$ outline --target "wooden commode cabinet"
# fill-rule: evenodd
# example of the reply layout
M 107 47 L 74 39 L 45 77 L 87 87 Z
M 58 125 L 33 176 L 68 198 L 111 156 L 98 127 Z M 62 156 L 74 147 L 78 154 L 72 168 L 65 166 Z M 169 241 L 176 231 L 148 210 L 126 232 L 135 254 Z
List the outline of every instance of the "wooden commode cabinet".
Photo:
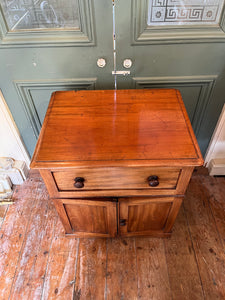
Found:
M 169 236 L 178 212 L 191 175 L 195 166 L 203 165 L 203 160 L 179 91 L 170 89 L 145 90 L 65 91 L 53 93 L 31 163 L 31 167 L 39 170 L 64 226 L 66 234 L 81 237 L 105 237 L 142 235 L 161 236 Z

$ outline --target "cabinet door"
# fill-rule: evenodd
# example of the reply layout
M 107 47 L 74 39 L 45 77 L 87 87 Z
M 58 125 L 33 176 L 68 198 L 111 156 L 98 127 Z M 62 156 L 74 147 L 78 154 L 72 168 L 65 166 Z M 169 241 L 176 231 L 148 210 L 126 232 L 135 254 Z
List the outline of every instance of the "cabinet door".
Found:
M 117 233 L 117 208 L 116 203 L 108 200 L 108 201 L 85 200 L 77 199 L 53 199 L 55 205 L 58 212 L 60 218 L 64 226 L 66 234 L 72 234 L 78 237 L 114 237 Z
M 156 197 L 152 198 L 148 197 L 138 198 L 119 198 L 119 214 L 118 222 L 119 234 L 122 236 L 147 235 L 160 236 L 169 236 L 174 222 L 182 202 L 182 197 L 164 197 L 158 198 Z

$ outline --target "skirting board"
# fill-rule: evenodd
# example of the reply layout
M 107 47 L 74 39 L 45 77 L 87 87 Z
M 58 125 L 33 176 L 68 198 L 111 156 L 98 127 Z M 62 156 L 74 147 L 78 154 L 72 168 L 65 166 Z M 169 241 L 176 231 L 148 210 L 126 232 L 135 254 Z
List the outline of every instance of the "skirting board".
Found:
M 209 163 L 208 165 L 209 175 L 214 176 L 225 176 L 225 158 L 220 158 L 222 159 L 212 159 Z

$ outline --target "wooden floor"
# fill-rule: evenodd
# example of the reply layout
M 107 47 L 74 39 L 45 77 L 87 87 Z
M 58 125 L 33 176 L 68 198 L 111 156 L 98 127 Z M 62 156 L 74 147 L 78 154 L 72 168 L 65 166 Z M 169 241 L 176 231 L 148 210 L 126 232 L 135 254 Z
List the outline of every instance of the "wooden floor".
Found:
M 0 206 L 0 299 L 30 300 L 43 299 L 55 299 L 72 300 L 91 299 L 95 300 L 108 299 L 120 300 L 151 299 L 161 300 L 166 299 L 189 300 L 206 299 L 212 300 L 225 298 L 225 177 L 214 178 L 207 175 L 203 169 L 199 169 L 192 177 L 183 205 L 174 227 L 172 237 L 167 239 L 149 238 L 83 239 L 68 239 L 63 236 L 63 229 L 52 203 L 49 198 L 42 180 L 36 173 L 31 174 L 29 180 L 16 189 L 14 196 L 15 204 L 8 206 Z

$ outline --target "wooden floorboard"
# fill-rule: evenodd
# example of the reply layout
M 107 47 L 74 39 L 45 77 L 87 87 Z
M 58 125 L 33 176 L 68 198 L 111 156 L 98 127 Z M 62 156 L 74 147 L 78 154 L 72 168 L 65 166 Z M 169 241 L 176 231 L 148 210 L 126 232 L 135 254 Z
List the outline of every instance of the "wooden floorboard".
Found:
M 171 237 L 167 239 L 164 239 L 165 248 L 165 252 L 172 296 L 172 299 L 180 300 L 178 299 L 187 300 L 192 299 L 199 300 L 203 300 L 204 298 L 200 276 L 191 237 L 188 228 L 183 206 L 182 206 L 179 213 L 175 224 L 173 229 L 173 233 Z
M 1 202 L 0 205 L 0 230 L 2 225 L 7 212 L 9 205 L 1 205 Z
M 33 209 L 31 215 L 26 234 L 21 251 L 21 256 L 18 265 L 14 280 L 13 288 L 11 292 L 10 299 L 22 299 L 26 298 L 33 299 L 37 299 L 41 298 L 46 269 L 53 231 L 52 221 L 54 224 L 56 217 L 56 213 L 52 203 L 48 198 L 48 195 L 43 183 L 36 191 L 36 204 Z
M 1 228 L 0 235 L 1 244 L 0 245 L 0 287 L 1 295 L 2 299 L 8 299 L 12 290 L 16 271 L 19 263 L 20 263 L 22 253 L 21 250 L 25 236 L 26 236 L 27 228 L 33 208 L 36 196 L 37 187 L 41 182 L 31 179 L 24 183 L 22 190 L 21 188 L 16 191 L 14 195 L 15 204 L 11 205 L 8 211 Z
M 48 263 L 45 278 L 44 286 L 41 300 L 42 299 L 73 299 L 76 269 L 77 256 L 79 243 L 79 239 L 69 239 L 65 237 L 62 237 L 62 227 L 61 223 L 58 218 L 54 230 L 54 234 L 50 251 Z
M 107 285 L 106 295 L 106 299 L 114 300 L 119 299 L 137 299 L 138 292 L 137 269 L 135 238 L 118 238 L 114 239 L 108 239 L 107 244 L 107 280 L 106 287 Z
M 225 216 L 225 178 L 223 177 L 213 177 L 207 176 L 202 183 L 202 184 L 207 191 L 208 193 L 208 197 L 209 203 L 215 222 L 218 231 L 220 236 L 224 251 L 225 251 L 225 228 L 224 224 Z
M 190 230 L 190 232 L 196 257 L 200 275 L 204 293 L 205 299 L 225 299 L 225 257 L 223 246 L 221 242 L 221 238 L 218 232 L 209 202 L 210 195 L 207 190 L 202 184 L 203 176 L 194 176 L 192 179 L 184 201 L 184 205 Z
M 76 281 L 74 294 L 74 298 L 79 300 L 92 299 L 104 300 L 105 296 L 106 280 L 106 275 L 107 243 L 107 239 L 92 239 L 81 239 L 79 246 L 78 259 L 76 275 Z
M 21 186 L 17 187 L 14 196 L 14 204 L 0 210 L 0 299 L 31 300 L 55 299 L 70 300 L 132 300 L 137 299 L 152 300 L 204 300 L 225 299 L 225 177 L 209 177 L 205 169 L 199 169 L 192 177 L 181 209 L 178 215 L 171 237 L 165 239 L 144 237 L 130 238 L 98 239 L 77 239 L 64 237 L 63 228 L 52 202 L 49 198 L 43 183 L 38 173 L 34 174 Z
M 138 290 L 137 299 L 171 299 L 171 292 L 166 259 L 163 239 L 157 238 L 142 237 L 138 238 L 135 238 L 136 253 L 137 265 L 137 272 Z

